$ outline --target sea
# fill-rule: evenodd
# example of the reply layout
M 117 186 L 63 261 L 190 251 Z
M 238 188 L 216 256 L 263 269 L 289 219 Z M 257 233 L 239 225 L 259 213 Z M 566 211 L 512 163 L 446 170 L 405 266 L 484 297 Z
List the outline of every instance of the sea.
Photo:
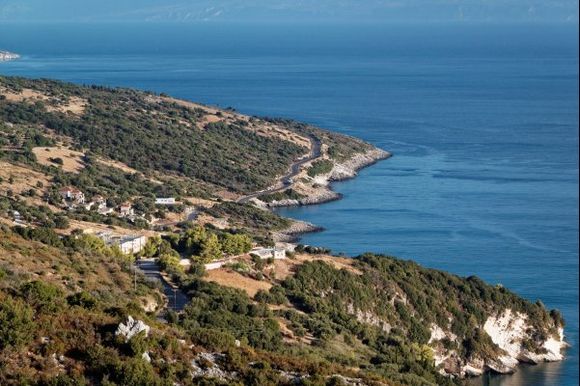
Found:
M 40 78 L 54 78 L 77 83 L 130 87 L 159 92 L 256 115 L 292 118 L 363 139 L 393 153 L 393 157 L 361 171 L 358 178 L 332 185 L 344 199 L 322 205 L 281 209 L 278 213 L 325 227 L 323 232 L 305 235 L 300 242 L 329 247 L 336 253 L 352 256 L 368 251 L 415 260 L 425 266 L 449 271 L 463 276 L 476 275 L 493 284 L 499 283 L 532 301 L 539 299 L 549 308 L 560 308 L 566 320 L 565 337 L 571 345 L 563 362 L 522 367 L 515 375 L 481 377 L 470 384 L 511 386 L 578 385 L 579 238 L 578 149 L 579 99 L 578 24 L 504 24 L 236 23 L 211 22 L 184 24 L 143 23 L 95 24 L 0 23 L 0 49 L 22 54 L 21 60 L 0 63 L 0 74 Z

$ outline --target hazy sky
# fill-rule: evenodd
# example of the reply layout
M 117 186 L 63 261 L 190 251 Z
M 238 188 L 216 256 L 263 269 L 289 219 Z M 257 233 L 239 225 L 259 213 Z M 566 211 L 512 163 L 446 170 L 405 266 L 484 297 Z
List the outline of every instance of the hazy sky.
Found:
M 426 22 L 452 21 L 525 22 L 578 22 L 578 0 L 0 0 L 0 20 L 29 21 L 185 21 L 213 20 L 252 21 L 309 20 L 368 20 Z

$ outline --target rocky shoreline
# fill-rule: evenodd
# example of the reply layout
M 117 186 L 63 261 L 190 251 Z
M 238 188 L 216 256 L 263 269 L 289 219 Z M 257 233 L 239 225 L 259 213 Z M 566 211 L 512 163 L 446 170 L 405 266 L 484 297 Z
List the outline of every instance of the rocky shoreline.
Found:
M 325 229 L 308 222 L 297 220 L 292 220 L 292 224 L 287 228 L 281 231 L 273 233 L 274 242 L 279 243 L 294 243 L 298 241 L 301 235 L 308 233 L 319 232 L 323 231 Z
M 316 187 L 303 198 L 299 199 L 290 199 L 275 201 L 265 204 L 268 208 L 310 205 L 322 204 L 341 199 L 342 195 L 332 190 L 331 183 L 355 178 L 360 170 L 392 156 L 392 154 L 379 148 L 375 148 L 364 153 L 360 153 L 345 161 L 340 163 L 335 163 L 334 167 L 329 173 L 314 177 Z
M 357 154 L 353 157 L 342 163 L 336 163 L 332 170 L 328 173 L 321 176 L 317 176 L 316 182 L 319 186 L 314 192 L 299 200 L 291 200 L 293 199 L 275 201 L 267 203 L 258 200 L 254 203 L 265 209 L 270 209 L 284 207 L 321 204 L 341 199 L 343 195 L 336 192 L 331 189 L 331 183 L 345 180 L 355 178 L 360 170 L 392 156 L 392 154 L 379 148 L 375 148 L 364 153 Z M 297 220 L 293 220 L 292 225 L 284 230 L 274 233 L 273 237 L 275 242 L 284 243 L 294 243 L 298 241 L 303 234 L 323 231 L 323 228 L 307 222 Z
M 563 328 L 558 328 L 557 334 L 539 337 L 529 332 L 534 330 L 528 320 L 528 315 L 515 312 L 508 309 L 502 313 L 488 318 L 482 328 L 499 350 L 497 356 L 492 358 L 474 357 L 468 360 L 462 357 L 456 350 L 447 348 L 444 341 L 459 343 L 458 337 L 448 330 L 435 325 L 431 326 L 431 337 L 429 342 L 432 347 L 435 363 L 440 369 L 441 374 L 449 377 L 462 379 L 480 376 L 488 372 L 503 374 L 515 373 L 522 363 L 539 364 L 537 363 L 560 361 L 564 359 L 563 351 L 568 345 L 564 339 Z M 388 152 L 376 148 L 365 153 L 359 154 L 344 162 L 335 164 L 329 173 L 314 177 L 317 188 L 300 200 L 282 200 L 269 203 L 260 203 L 265 208 L 319 204 L 340 199 L 342 196 L 331 189 L 331 183 L 356 177 L 359 170 L 391 156 Z M 274 240 L 278 243 L 296 243 L 302 234 L 324 230 L 310 223 L 294 220 L 291 226 L 285 230 L 274 235 Z M 525 345 L 533 342 L 535 349 L 530 349 Z
M 569 346 L 564 339 L 564 332 L 562 327 L 557 328 L 557 333 L 545 336 L 532 334 L 533 328 L 529 321 L 529 316 L 525 314 L 506 309 L 501 313 L 488 317 L 483 327 L 485 332 L 498 347 L 500 351 L 495 358 L 474 357 L 469 360 L 460 357 L 456 350 L 448 350 L 439 342 L 448 341 L 457 342 L 458 336 L 434 324 L 431 328 L 431 336 L 429 343 L 434 346 L 434 357 L 436 366 L 440 366 L 440 372 L 445 375 L 462 378 L 476 377 L 488 372 L 494 372 L 500 374 L 510 374 L 516 372 L 519 365 L 523 363 L 532 364 L 560 361 L 564 359 L 563 350 Z M 528 348 L 532 341 L 534 349 Z

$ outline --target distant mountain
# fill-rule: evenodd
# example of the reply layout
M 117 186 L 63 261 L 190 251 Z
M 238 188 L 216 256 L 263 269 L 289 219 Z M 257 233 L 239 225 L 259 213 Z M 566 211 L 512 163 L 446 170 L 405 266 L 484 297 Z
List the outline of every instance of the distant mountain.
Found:
M 485 21 L 493 22 L 521 21 L 539 21 L 578 22 L 578 2 L 573 0 L 548 1 L 542 0 L 519 0 L 507 2 L 498 0 L 485 1 L 481 0 L 440 2 L 435 0 L 412 0 L 403 2 L 392 0 L 345 0 L 339 1 L 323 0 L 314 2 L 283 0 L 221 0 L 217 1 L 205 0 L 196 1 L 126 0 L 111 1 L 107 0 L 92 3 L 57 0 L 48 2 L 41 0 L 0 0 L 0 20 L 37 21 L 85 20 L 98 21 L 182 21 L 231 20 L 241 21 L 302 20 L 372 20 L 395 21 Z

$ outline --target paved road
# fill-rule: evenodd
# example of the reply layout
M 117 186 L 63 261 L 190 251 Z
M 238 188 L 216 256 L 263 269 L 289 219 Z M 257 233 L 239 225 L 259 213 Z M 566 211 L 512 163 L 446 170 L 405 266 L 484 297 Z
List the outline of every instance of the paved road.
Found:
M 321 156 L 321 142 L 316 136 L 310 136 L 311 150 L 309 154 L 299 159 L 292 164 L 288 173 L 280 178 L 277 184 L 273 187 L 262 190 L 242 197 L 236 201 L 240 203 L 246 203 L 252 199 L 264 195 L 282 191 L 290 187 L 294 183 L 293 178 L 299 174 L 303 165 Z
M 168 309 L 178 312 L 182 311 L 185 306 L 189 301 L 188 296 L 179 288 L 173 286 L 165 280 L 161 274 L 157 262 L 153 259 L 141 259 L 136 261 L 136 266 L 144 273 L 147 278 L 161 282 L 163 289 L 168 301 Z

